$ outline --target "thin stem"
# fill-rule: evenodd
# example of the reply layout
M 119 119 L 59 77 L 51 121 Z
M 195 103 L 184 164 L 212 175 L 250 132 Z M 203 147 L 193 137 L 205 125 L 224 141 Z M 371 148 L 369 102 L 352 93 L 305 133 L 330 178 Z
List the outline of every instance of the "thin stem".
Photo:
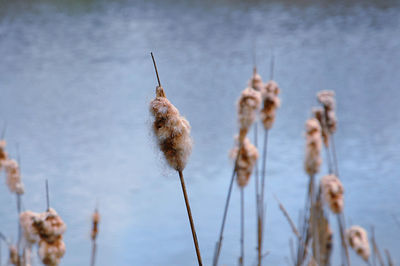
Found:
M 267 152 L 268 134 L 268 130 L 265 130 L 264 133 L 264 139 L 263 152 L 263 156 L 261 178 L 261 201 L 264 206 L 265 183 L 266 170 Z
M 91 260 L 91 264 L 89 265 L 94 266 L 95 266 L 95 262 L 97 247 L 96 240 L 94 239 L 92 239 L 92 247 Z
M 255 167 L 255 188 L 256 202 L 257 234 L 257 245 L 258 265 L 260 265 L 262 256 L 262 251 L 260 247 L 261 238 L 262 230 L 262 207 L 260 199 L 259 177 L 258 161 L 257 159 Z M 258 124 L 259 123 L 255 122 L 254 127 L 254 140 L 255 146 L 258 151 Z
M 157 79 L 159 87 L 161 87 L 161 84 L 159 76 L 157 67 L 155 59 L 153 54 L 151 51 L 151 55 L 154 66 Z
M 333 163 L 335 168 L 335 172 L 336 176 L 339 176 L 338 161 L 337 163 L 336 149 L 334 140 L 334 136 L 335 135 L 331 134 L 330 135 L 332 146 Z
M 351 265 L 350 260 L 350 258 L 346 241 L 345 236 L 344 230 L 345 226 L 344 218 L 343 214 L 340 214 L 336 216 L 338 221 L 340 234 L 341 240 L 342 248 L 344 251 L 345 259 L 347 264 L 345 265 L 349 266 Z
M 372 225 L 371 232 L 371 240 L 373 248 L 373 252 L 376 256 L 377 257 L 379 262 L 381 266 L 384 266 L 383 258 L 382 257 L 376 242 L 375 235 L 375 231 L 373 226 Z
M 213 266 L 217 266 L 221 249 L 223 237 L 224 227 L 225 227 L 226 219 L 230 201 L 233 184 L 236 173 L 237 167 L 237 163 L 239 159 L 240 153 L 242 146 L 240 143 L 237 155 L 235 159 L 234 166 L 232 173 L 227 196 L 224 209 L 222 222 L 219 235 L 219 238 L 216 244 L 216 249 L 215 247 L 213 262 Z
M 260 230 L 258 234 L 258 245 L 259 243 L 258 250 L 258 265 L 261 266 L 263 240 L 264 232 L 265 218 L 265 214 L 264 210 L 265 202 L 264 198 L 265 190 L 266 165 L 267 157 L 267 152 L 268 134 L 268 130 L 265 130 L 264 133 L 263 155 L 262 162 L 261 183 L 261 192 L 259 208 L 259 219 L 261 224 L 260 225 L 258 229 L 259 230 Z
M 244 265 L 244 189 L 242 186 L 240 189 L 240 199 L 241 205 L 240 203 L 241 209 L 241 237 L 240 241 L 241 247 L 241 255 L 239 259 L 239 265 L 242 266 Z
M 16 195 L 17 200 L 17 204 L 18 220 L 18 231 L 17 248 L 18 260 L 18 264 L 20 264 L 21 260 L 20 252 L 21 238 L 22 234 L 21 229 L 20 219 L 21 209 L 21 195 L 19 194 Z
M 46 201 L 47 211 L 51 210 L 50 209 L 50 206 L 49 193 L 48 179 L 45 180 L 46 197 Z
M 185 201 L 187 211 L 190 223 L 191 230 L 196 252 L 197 257 L 199 266 L 202 266 L 202 261 L 201 257 L 195 228 L 193 220 L 190 206 L 187 193 L 185 184 L 183 174 L 181 170 L 178 171 L 181 183 L 183 193 Z

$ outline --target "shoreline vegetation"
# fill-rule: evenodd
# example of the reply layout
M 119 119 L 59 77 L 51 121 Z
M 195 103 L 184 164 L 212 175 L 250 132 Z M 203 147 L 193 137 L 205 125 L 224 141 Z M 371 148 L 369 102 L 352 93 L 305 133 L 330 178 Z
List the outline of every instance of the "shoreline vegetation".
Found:
M 297 225 L 277 195 L 273 195 L 294 236 L 295 242 L 291 238 L 288 246 L 289 254 L 287 264 L 297 266 L 331 266 L 334 241 L 340 244 L 340 264 L 346 266 L 363 264 L 373 266 L 395 266 L 389 250 L 380 248 L 375 237 L 374 226 L 368 231 L 358 225 L 347 225 L 345 210 L 345 190 L 340 173 L 334 138 L 337 128 L 335 91 L 323 90 L 316 94 L 316 102 L 320 105 L 311 109 L 310 117 L 306 120 L 304 133 L 305 141 L 304 168 L 304 178 L 308 178 L 304 206 L 300 213 Z M 224 251 L 223 247 L 224 231 L 227 221 L 229 206 L 235 180 L 240 192 L 240 227 L 238 231 L 238 243 L 240 247 L 237 262 L 239 266 L 246 265 L 245 246 L 251 244 L 246 242 L 246 232 L 257 233 L 256 243 L 250 243 L 257 248 L 257 256 L 254 260 L 258 266 L 269 264 L 264 260 L 268 252 L 264 248 L 265 242 L 269 240 L 264 231 L 267 226 L 266 194 L 271 193 L 268 181 L 268 136 L 278 115 L 278 110 L 281 105 L 279 97 L 281 90 L 274 78 L 275 59 L 271 58 L 270 80 L 264 83 L 258 71 L 254 60 L 253 72 L 245 89 L 241 92 L 237 104 L 238 131 L 230 154 L 233 161 L 233 168 L 229 181 L 220 229 L 214 249 L 212 265 L 217 266 Z M 21 162 L 17 151 L 17 159 L 11 158 L 7 152 L 6 131 L 7 127 L 5 124 L 0 137 L 0 173 L 5 176 L 9 192 L 16 195 L 16 213 L 19 218 L 16 225 L 17 239 L 11 240 L 4 232 L 0 232 L 0 244 L 4 243 L 9 251 L 6 257 L 0 253 L 0 265 L 26 266 L 37 265 L 37 259 L 44 265 L 54 266 L 62 264 L 62 260 L 67 248 L 63 240 L 67 225 L 50 205 L 50 194 L 47 179 L 45 184 L 46 192 L 46 209 L 42 212 L 34 212 L 23 208 L 23 196 L 25 189 L 22 179 Z M 191 128 L 189 123 L 168 99 L 161 84 L 155 58 L 151 52 L 157 83 L 155 97 L 150 103 L 150 114 L 153 119 L 153 132 L 159 148 L 169 166 L 176 171 L 179 177 L 188 218 L 198 265 L 203 266 L 203 261 L 195 227 L 195 217 L 191 210 L 183 172 L 191 154 L 192 148 Z M 100 219 L 97 205 L 92 216 L 91 243 L 90 265 L 95 266 Z M 245 208 L 255 208 L 257 225 L 251 228 L 246 227 L 244 216 Z M 244 201 L 245 190 L 253 178 L 255 186 L 255 204 Z M 334 238 L 335 233 L 331 217 L 336 219 L 338 239 Z M 354 252 L 359 257 L 351 261 L 350 252 Z M 325 163 L 328 171 L 323 173 L 320 167 Z M 262 139 L 258 135 L 261 124 L 263 133 Z M 325 162 L 321 157 L 325 153 Z M 260 152 L 258 144 L 262 144 Z

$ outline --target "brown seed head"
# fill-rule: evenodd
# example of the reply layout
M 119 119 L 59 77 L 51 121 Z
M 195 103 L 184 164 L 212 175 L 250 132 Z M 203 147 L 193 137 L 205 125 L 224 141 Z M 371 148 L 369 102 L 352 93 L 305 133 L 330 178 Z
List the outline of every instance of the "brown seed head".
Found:
M 329 207 L 333 213 L 337 214 L 342 212 L 343 211 L 344 203 L 344 199 L 343 195 L 344 193 L 344 189 L 342 184 L 338 178 L 335 175 L 331 174 L 332 175 L 327 175 L 322 178 L 320 182 L 320 186 L 322 191 L 325 203 L 328 204 Z
M 242 142 L 246 136 L 248 131 L 250 127 L 256 119 L 257 113 L 260 108 L 261 100 L 261 93 L 249 87 L 242 91 L 242 92 L 237 104 L 238 111 L 239 129 L 240 127 L 239 136 L 239 142 Z
M 40 239 L 45 241 L 51 244 L 59 239 L 63 235 L 66 230 L 66 226 L 61 218 L 54 209 L 50 208 L 49 210 L 45 212 L 40 214 L 39 218 L 34 217 L 33 226 L 37 231 L 40 237 Z
M 40 214 L 30 211 L 25 211 L 20 214 L 20 222 L 24 235 L 24 237 L 27 243 L 32 244 L 30 245 L 37 243 L 39 240 L 39 234 L 37 230 L 33 225 L 34 221 L 40 218 Z
M 20 195 L 24 193 L 24 187 L 21 179 L 21 175 L 18 164 L 15 160 L 9 159 L 4 162 L 4 165 L 6 173 L 6 178 L 7 176 L 6 182 L 9 189 L 12 193 L 15 193 Z
M 319 170 L 322 160 L 320 155 L 322 146 L 321 129 L 319 122 L 314 118 L 309 118 L 306 123 L 306 142 L 305 163 L 304 167 L 306 172 L 311 176 L 315 175 Z
M 100 221 L 100 215 L 98 211 L 96 209 L 92 216 L 92 229 L 91 236 L 92 240 L 95 240 L 97 238 L 98 232 L 98 225 Z
M 161 89 L 157 91 L 157 96 L 150 104 L 150 111 L 154 118 L 153 126 L 153 130 L 158 142 L 159 146 L 165 157 L 169 165 L 177 171 L 182 171 L 185 167 L 192 150 L 192 140 L 190 136 L 190 130 L 191 128 L 189 123 L 185 118 L 181 116 L 177 108 L 163 95 L 163 91 L 161 87 L 157 87 Z
M 43 240 L 40 240 L 39 245 L 39 251 L 38 251 L 40 259 L 41 259 L 43 264 L 47 266 L 56 266 L 60 264 L 60 260 L 64 255 L 66 251 L 65 242 L 64 244 L 63 240 L 61 235 L 57 240 L 51 243 L 49 243 Z
M 279 92 L 280 94 L 280 89 L 275 81 L 271 80 L 267 83 L 266 83 L 262 90 L 262 94 L 263 106 L 260 113 L 263 124 L 265 129 L 269 129 L 272 128 L 274 121 L 275 121 L 276 111 L 280 106 L 280 100 L 278 96 Z
M 346 237 L 349 243 L 349 244 L 356 253 L 366 261 L 368 261 L 370 254 L 370 247 L 369 245 L 367 233 L 362 227 L 358 226 L 353 226 L 347 230 L 346 233 Z
M 260 75 L 255 71 L 254 72 L 251 78 L 248 83 L 248 87 L 250 87 L 258 91 L 261 91 L 264 85 L 264 84 Z
M 252 144 L 248 138 L 245 138 L 242 145 L 240 152 L 240 156 L 238 157 L 237 166 L 237 182 L 240 187 L 245 187 L 248 183 L 254 167 L 258 158 L 258 152 L 256 147 Z M 236 159 L 239 148 L 239 143 L 231 152 L 231 157 Z

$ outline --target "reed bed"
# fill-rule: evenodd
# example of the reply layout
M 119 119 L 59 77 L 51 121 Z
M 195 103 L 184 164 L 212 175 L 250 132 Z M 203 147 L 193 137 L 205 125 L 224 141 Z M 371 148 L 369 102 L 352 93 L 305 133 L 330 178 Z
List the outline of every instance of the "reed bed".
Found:
M 376 240 L 373 226 L 370 231 L 370 239 L 367 230 L 358 225 L 346 227 L 345 214 L 345 188 L 339 173 L 339 167 L 334 138 L 338 125 L 336 114 L 336 100 L 334 91 L 324 90 L 317 93 L 316 99 L 320 106 L 312 108 L 311 115 L 305 122 L 305 135 L 304 171 L 307 176 L 307 183 L 304 207 L 300 213 L 298 225 L 295 223 L 281 201 L 274 195 L 282 214 L 287 220 L 296 240 L 297 247 L 290 241 L 291 265 L 299 266 L 306 265 L 331 266 L 332 262 L 333 247 L 335 242 L 330 216 L 336 217 L 340 239 L 341 265 L 351 266 L 349 250 L 353 250 L 360 260 L 367 265 L 394 266 L 390 252 L 386 249 L 382 252 Z M 266 220 L 266 199 L 268 135 L 274 124 L 281 104 L 279 96 L 281 89 L 274 79 L 274 57 L 272 57 L 270 79 L 265 84 L 255 65 L 245 89 L 241 92 L 237 102 L 237 115 L 238 129 L 231 155 L 233 166 L 222 216 L 221 225 L 213 256 L 212 265 L 217 266 L 221 255 L 224 231 L 235 179 L 240 192 L 240 251 L 238 265 L 245 266 L 245 238 L 246 234 L 245 217 L 245 191 L 254 173 L 256 220 L 256 243 L 257 255 L 255 259 L 258 266 L 263 265 L 263 259 L 267 253 L 264 249 L 264 236 Z M 41 212 L 22 209 L 22 202 L 25 189 L 22 179 L 21 163 L 18 154 L 16 160 L 9 156 L 5 139 L 6 126 L 2 132 L 0 142 L 0 172 L 4 173 L 9 192 L 16 195 L 18 222 L 18 238 L 13 242 L 0 231 L 0 244 L 5 243 L 8 248 L 7 265 L 26 266 L 34 265 L 35 253 L 43 265 L 52 266 L 60 265 L 66 250 L 64 239 L 67 226 L 63 219 L 50 205 L 48 183 L 46 179 L 46 210 Z M 193 144 L 190 124 L 169 100 L 161 84 L 154 55 L 151 53 L 157 80 L 155 97 L 150 103 L 150 114 L 153 119 L 152 130 L 159 148 L 169 166 L 178 173 L 194 245 L 198 266 L 203 264 L 183 172 L 189 160 Z M 90 236 L 91 244 L 90 265 L 96 265 L 97 241 L 99 232 L 100 216 L 97 207 L 92 215 Z M 262 124 L 264 134 L 261 157 L 258 150 L 258 123 Z M 253 144 L 249 137 L 252 127 L 254 131 Z M 323 170 L 322 163 L 326 163 L 328 171 Z M 0 245 L 0 266 L 2 262 Z M 323 161 L 323 149 L 326 155 Z M 261 170 L 258 162 L 261 158 Z

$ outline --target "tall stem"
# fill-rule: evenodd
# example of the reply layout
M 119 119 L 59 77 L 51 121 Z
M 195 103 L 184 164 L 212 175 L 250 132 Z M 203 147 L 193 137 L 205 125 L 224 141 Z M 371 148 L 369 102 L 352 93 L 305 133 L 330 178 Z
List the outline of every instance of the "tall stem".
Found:
M 242 186 L 240 189 L 241 214 L 241 237 L 240 241 L 241 247 L 241 255 L 239 259 L 239 265 L 242 266 L 244 265 L 244 189 Z
M 214 253 L 213 262 L 213 266 L 217 266 L 222 245 L 223 235 L 228 210 L 230 201 L 233 184 L 236 173 L 237 167 L 237 163 L 239 159 L 240 153 L 242 146 L 240 143 L 237 155 L 235 159 L 234 166 L 232 173 L 228 190 L 227 198 L 226 198 L 223 216 L 222 222 L 220 230 L 219 236 Z
M 338 162 L 337 163 L 336 149 L 334 139 L 334 135 L 332 134 L 330 135 L 332 146 L 333 163 L 334 164 L 335 170 L 336 177 L 337 176 L 339 176 Z
M 92 247 L 91 260 L 91 264 L 89 265 L 94 266 L 95 266 L 95 262 L 97 247 L 96 240 L 94 239 L 92 239 Z
M 187 193 L 185 184 L 183 174 L 181 170 L 178 171 L 181 183 L 183 193 L 187 211 L 190 223 L 191 230 L 196 252 L 197 257 L 199 266 L 202 266 L 202 261 L 201 257 L 195 228 L 193 220 L 190 206 Z
M 154 56 L 152 52 L 151 51 L 151 55 L 153 62 L 155 70 L 158 83 L 158 84 L 161 88 L 161 84 L 159 76 L 157 67 L 156 62 L 154 58 Z

